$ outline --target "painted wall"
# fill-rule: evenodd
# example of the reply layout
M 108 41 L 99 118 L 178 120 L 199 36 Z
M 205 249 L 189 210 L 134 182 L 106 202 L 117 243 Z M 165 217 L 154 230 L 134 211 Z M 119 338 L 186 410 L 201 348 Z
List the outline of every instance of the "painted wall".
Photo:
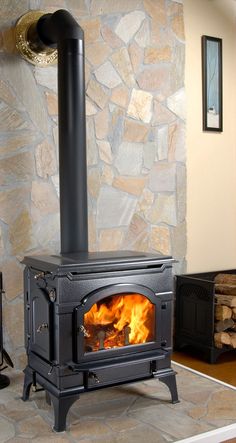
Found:
M 51 12 L 60 8 L 69 9 L 85 31 L 86 76 L 87 135 L 89 230 L 89 250 L 114 250 L 125 249 L 151 251 L 156 253 L 171 254 L 177 259 L 176 269 L 184 271 L 186 246 L 185 227 L 185 109 L 184 72 L 185 50 L 182 2 L 169 0 L 21 0 L 7 0 L 2 3 L 0 25 L 1 30 L 0 39 L 2 53 L 0 63 L 1 78 L 0 89 L 0 244 L 1 259 L 0 266 L 3 272 L 5 290 L 3 315 L 5 344 L 17 367 L 24 366 L 23 325 L 22 267 L 21 260 L 24 255 L 59 252 L 60 248 L 59 241 L 57 135 L 57 67 L 38 68 L 31 65 L 12 52 L 11 27 L 20 16 L 29 9 L 39 9 Z
M 235 0 L 184 0 L 184 15 L 186 39 L 186 84 L 187 106 L 186 144 L 187 156 L 187 266 L 188 272 L 193 272 L 236 268 L 236 200 L 235 196 L 236 182 L 236 85 L 235 77 L 236 67 L 236 39 Z M 201 35 L 206 35 L 223 38 L 223 133 L 202 132 L 202 124 L 201 39 Z

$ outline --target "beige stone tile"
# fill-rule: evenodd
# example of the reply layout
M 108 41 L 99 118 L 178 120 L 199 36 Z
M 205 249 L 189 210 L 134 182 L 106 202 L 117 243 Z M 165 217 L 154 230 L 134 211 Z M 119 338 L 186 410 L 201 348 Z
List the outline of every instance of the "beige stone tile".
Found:
M 129 119 L 125 119 L 124 130 L 124 138 L 123 136 L 124 141 L 135 142 L 145 142 L 147 139 L 149 128 L 147 125 L 144 125 L 137 122 Z
M 38 416 L 27 418 L 18 423 L 18 433 L 23 436 L 32 438 L 36 436 L 39 436 L 46 433 L 47 434 L 51 435 L 51 429 L 50 427 L 40 415 L 36 415 Z
M 117 36 L 109 26 L 105 24 L 105 25 L 102 26 L 101 30 L 101 34 L 103 38 L 111 48 L 119 48 L 123 43 L 121 39 Z
M 23 152 L 13 156 L 0 160 L 0 185 L 6 185 L 10 184 L 12 185 L 17 182 L 18 184 L 21 182 L 31 180 L 34 173 L 34 160 L 32 152 Z
M 128 48 L 129 53 L 131 62 L 133 67 L 134 72 L 137 73 L 139 69 L 143 59 L 143 53 L 144 53 L 143 49 L 139 47 L 137 43 L 134 41 L 132 41 Z
M 137 10 L 133 10 L 135 11 L 130 12 L 122 17 L 120 19 L 115 29 L 115 32 L 121 40 L 122 40 L 127 44 L 132 38 L 136 33 L 140 27 L 142 23 L 145 18 L 145 15 L 143 11 Z
M 55 150 L 54 146 L 51 144 L 49 144 L 47 140 L 44 140 L 41 144 L 37 146 L 35 151 L 36 169 L 38 175 L 43 178 L 47 178 L 57 173 L 57 162 Z
M 127 87 L 122 84 L 116 88 L 115 88 L 112 90 L 111 101 L 121 107 L 126 108 L 128 103 L 129 97 L 129 91 Z
M 170 435 L 176 439 L 180 439 L 191 436 L 211 430 L 212 426 L 207 423 L 203 422 L 196 421 L 186 415 L 180 411 L 170 408 L 170 411 L 163 416 L 162 411 L 163 404 L 159 403 L 154 407 L 147 407 L 140 410 L 136 410 L 135 412 L 129 413 L 129 416 L 152 426 L 160 432 L 161 431 Z
M 88 84 L 87 90 L 86 92 L 90 99 L 102 109 L 104 108 L 107 103 L 109 98 L 107 93 L 105 92 L 103 88 L 99 83 L 92 79 L 91 79 Z
M 170 231 L 168 227 L 164 226 L 155 226 L 151 228 L 151 241 L 152 249 L 153 249 L 165 255 L 169 255 L 171 250 L 171 246 Z
M 105 402 L 101 400 L 99 402 L 90 404 L 84 404 L 83 401 L 79 401 L 77 405 L 73 408 L 73 412 L 77 414 L 79 417 L 87 419 L 90 418 L 96 419 L 101 418 L 105 418 L 118 417 L 122 415 L 132 403 L 134 398 L 132 395 L 128 396 L 121 398 L 116 398 L 112 400 L 106 400 Z
M 14 260 L 12 259 L 13 260 L 4 261 L 3 265 L 1 266 L 1 270 L 4 276 L 4 287 L 7 299 L 10 300 L 14 299 L 15 297 L 23 292 L 23 270 L 21 266 Z
M 114 175 L 114 173 L 112 167 L 108 165 L 104 165 L 102 172 L 101 179 L 101 183 L 111 185 L 113 181 Z
M 149 93 L 145 91 L 134 89 L 133 88 L 130 101 L 127 112 L 128 115 L 139 120 L 141 120 L 146 123 L 150 123 L 152 116 L 152 106 L 153 96 Z
M 119 250 L 121 245 L 124 234 L 122 229 L 110 228 L 112 229 L 100 230 L 99 239 L 99 250 L 103 251 L 115 251 Z
M 148 189 L 144 189 L 141 195 L 137 205 L 137 209 L 138 211 L 146 216 L 149 210 L 153 203 L 154 199 L 154 193 L 152 192 Z
M 16 151 L 22 148 L 22 147 L 26 147 L 31 145 L 36 142 L 41 138 L 41 135 L 34 130 L 33 131 L 29 130 L 20 130 L 22 131 L 12 132 L 8 132 L 0 141 L 0 153 L 1 155 L 8 154 L 8 155 L 12 152 Z
M 99 153 L 100 159 L 104 161 L 105 163 L 112 164 L 112 153 L 111 146 L 109 142 L 104 140 L 105 141 L 97 141 L 97 144 L 99 149 Z
M 154 100 L 153 113 L 152 125 L 161 125 L 168 124 L 176 120 L 176 115 L 164 106 L 163 104 L 156 100 Z
M 236 396 L 234 390 L 222 390 L 222 391 L 214 393 L 211 397 L 209 401 L 207 406 L 207 410 L 206 419 L 223 420 L 223 419 L 230 420 L 228 419 L 236 420 Z
M 95 42 L 100 39 L 100 25 L 101 27 L 100 19 L 91 17 L 90 19 L 86 20 L 82 20 L 80 23 L 81 26 L 84 31 L 85 35 L 85 40 L 86 44 L 94 43 Z
M 149 443 L 166 443 L 166 439 L 163 435 L 163 433 L 152 427 L 144 424 L 141 424 L 134 429 L 133 429 L 128 432 L 120 432 L 120 433 L 116 435 L 116 443 L 131 443 L 129 442 L 143 443 L 147 441 Z
M 48 214 L 57 212 L 59 207 L 58 199 L 55 191 L 50 183 L 43 182 L 37 181 L 33 181 L 32 184 L 31 199 L 35 206 L 39 210 L 41 214 Z
M 185 38 L 184 28 L 184 24 L 183 15 L 177 14 L 179 15 L 174 16 L 174 17 L 171 22 L 172 29 L 173 31 L 180 40 L 184 40 Z
M 109 115 L 108 108 L 106 108 L 104 109 L 98 113 L 96 115 L 94 119 L 95 121 L 95 129 L 96 137 L 99 139 L 105 139 L 107 136 L 109 128 Z
M 0 80 L 0 97 L 4 102 L 12 107 L 14 107 L 18 108 L 18 106 L 20 106 L 18 101 L 16 97 L 13 93 L 11 89 L 7 83 L 2 80 Z
M 137 81 L 140 88 L 146 91 L 155 91 L 159 90 L 163 96 L 167 96 L 171 93 L 170 86 L 170 66 L 163 64 L 156 66 L 148 67 L 141 72 L 137 77 Z
M 46 92 L 45 94 L 47 103 L 48 111 L 49 115 L 58 115 L 58 98 L 56 94 L 50 92 Z
M 70 10 L 71 10 L 73 14 L 77 15 L 79 21 L 82 15 L 87 15 L 89 11 L 88 10 L 88 5 L 86 4 L 86 0 L 67 0 L 66 3 L 69 9 Z
M 144 63 L 147 64 L 155 64 L 161 61 L 170 61 L 171 59 L 172 54 L 171 47 L 169 45 L 159 48 L 153 47 L 149 47 L 145 49 L 144 59 Z
M 119 176 L 115 177 L 112 184 L 114 188 L 116 188 L 124 191 L 130 194 L 137 196 L 141 195 L 142 192 L 146 184 L 146 178 L 140 177 L 134 178 L 136 177 L 128 177 Z
M 129 88 L 134 86 L 135 82 L 133 71 L 128 51 L 126 47 L 122 47 L 122 48 L 115 52 L 111 57 L 112 62 L 123 81 Z
M 98 168 L 93 168 L 88 171 L 88 190 L 91 196 L 96 199 L 97 198 L 99 194 L 101 182 L 100 184 L 100 172 Z
M 11 344 L 17 347 L 23 346 L 24 342 L 24 334 L 23 330 L 24 320 L 23 300 L 14 300 L 14 303 L 8 304 L 4 306 L 3 313 L 3 317 L 5 328 L 7 334 L 9 339 L 11 340 Z
M 0 417 L 0 428 L 1 432 L 0 435 L 0 439 L 1 443 L 4 443 L 15 435 L 15 430 L 13 424 L 11 423 L 7 420 L 2 417 Z
M 144 0 L 144 7 L 147 12 L 152 18 L 152 19 L 156 21 L 163 26 L 167 25 L 166 24 L 166 20 L 165 1 L 163 0 Z
M 100 0 L 92 0 L 91 13 L 94 15 L 112 14 L 114 13 L 121 12 L 123 13 L 135 10 L 136 9 L 140 9 L 142 6 L 142 1 L 140 0 L 129 0 L 127 3 L 127 0 L 118 0 L 114 1 Z
M 105 61 L 108 57 L 111 51 L 110 47 L 109 46 L 106 42 L 97 42 L 87 46 L 86 51 L 86 57 L 93 66 L 100 65 L 105 62 Z
M 129 417 L 123 416 L 122 417 L 109 419 L 106 422 L 106 424 L 115 432 L 128 431 L 137 427 L 140 423 L 138 420 L 135 420 Z
M 74 422 L 71 426 L 69 432 L 74 438 L 79 439 L 82 437 L 90 437 L 92 438 L 102 436 L 107 434 L 111 434 L 111 429 L 104 423 L 100 420 L 89 420 L 85 419 L 87 420 L 79 420 L 78 422 Z
M 23 253 L 35 245 L 32 235 L 32 223 L 30 214 L 27 208 L 22 210 L 22 211 L 15 220 L 10 226 L 9 231 L 9 237 L 13 254 L 15 255 Z

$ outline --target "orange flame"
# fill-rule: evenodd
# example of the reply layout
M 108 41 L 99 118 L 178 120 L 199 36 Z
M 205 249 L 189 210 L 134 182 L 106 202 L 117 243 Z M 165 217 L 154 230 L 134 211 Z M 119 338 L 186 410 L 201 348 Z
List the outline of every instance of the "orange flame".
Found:
M 124 294 L 107 297 L 102 303 L 95 303 L 90 310 L 84 315 L 84 326 L 89 336 L 85 339 L 87 348 L 91 351 L 102 349 L 109 349 L 117 347 L 121 347 L 130 344 L 139 344 L 154 340 L 153 334 L 154 324 L 154 305 L 144 296 L 140 294 Z M 103 331 L 102 334 L 103 339 L 102 344 L 98 337 L 99 331 Z

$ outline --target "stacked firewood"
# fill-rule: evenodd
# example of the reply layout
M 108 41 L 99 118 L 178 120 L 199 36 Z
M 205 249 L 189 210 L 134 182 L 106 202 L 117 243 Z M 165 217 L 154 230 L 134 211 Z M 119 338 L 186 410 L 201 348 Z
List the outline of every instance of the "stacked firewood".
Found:
M 216 300 L 215 311 L 215 327 L 214 340 L 216 348 L 221 348 L 226 345 L 232 348 L 236 348 L 236 274 L 229 274 L 219 273 L 215 278 L 215 296 Z

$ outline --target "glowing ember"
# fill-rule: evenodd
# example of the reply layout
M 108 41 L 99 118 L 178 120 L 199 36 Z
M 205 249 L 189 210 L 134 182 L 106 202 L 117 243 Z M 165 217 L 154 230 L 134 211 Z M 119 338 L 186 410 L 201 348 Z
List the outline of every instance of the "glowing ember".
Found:
M 141 344 L 154 340 L 154 305 L 144 296 L 140 294 L 123 294 L 108 297 L 101 302 L 93 305 L 91 309 L 84 316 L 84 326 L 88 336 L 85 339 L 85 350 L 88 352 L 125 346 L 131 344 Z

